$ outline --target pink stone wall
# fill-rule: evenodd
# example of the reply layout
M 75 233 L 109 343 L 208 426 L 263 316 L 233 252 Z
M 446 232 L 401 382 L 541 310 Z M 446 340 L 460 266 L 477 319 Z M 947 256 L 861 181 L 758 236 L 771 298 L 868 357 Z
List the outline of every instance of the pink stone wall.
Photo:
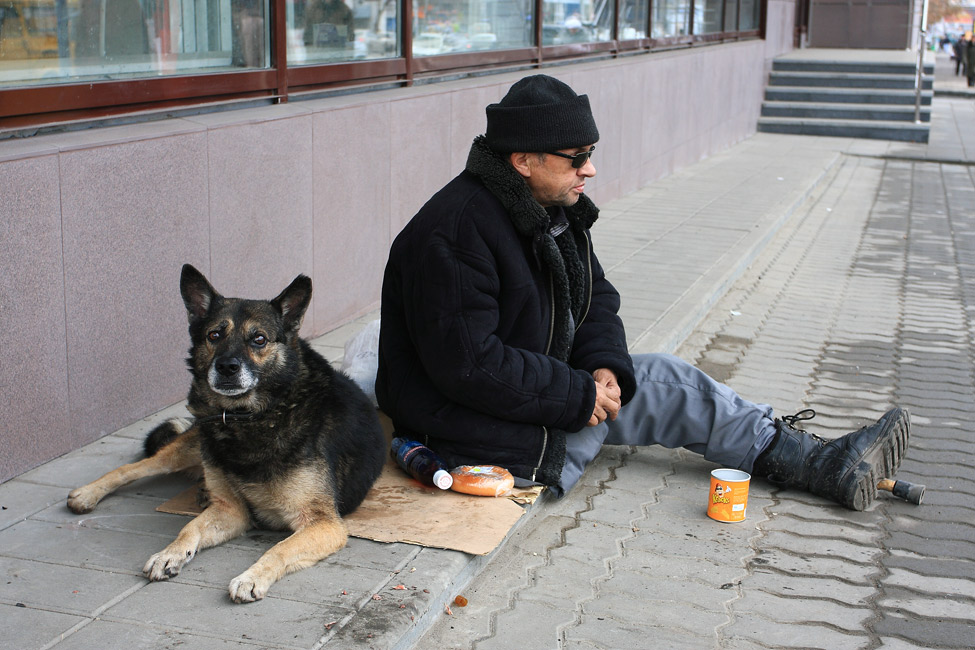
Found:
M 485 130 L 484 106 L 500 99 L 521 72 L 108 128 L 0 141 L 0 387 L 0 482 L 184 398 L 187 385 L 185 315 L 177 286 L 182 263 L 196 264 L 224 294 L 273 298 L 298 272 L 312 276 L 316 293 L 302 332 L 307 336 L 319 335 L 378 306 L 382 270 L 390 240 L 425 201 L 463 167 L 471 140 Z M 586 186 L 597 203 L 609 201 L 746 138 L 755 131 L 769 58 L 788 47 L 780 34 L 768 39 L 549 68 L 545 69 L 590 97 L 602 137 L 594 160 L 599 175 Z M 769 14 L 792 31 L 788 3 L 772 1 Z

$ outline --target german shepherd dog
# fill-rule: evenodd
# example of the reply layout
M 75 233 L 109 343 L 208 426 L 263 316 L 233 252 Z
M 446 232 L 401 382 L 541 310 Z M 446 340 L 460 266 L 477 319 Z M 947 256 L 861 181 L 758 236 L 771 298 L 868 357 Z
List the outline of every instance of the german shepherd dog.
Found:
M 137 479 L 201 466 L 209 503 L 202 513 L 189 522 L 170 545 L 150 558 L 142 571 L 152 582 L 172 578 L 201 550 L 237 537 L 253 525 L 294 531 L 229 584 L 230 598 L 239 603 L 263 599 L 271 585 L 287 573 L 310 566 L 346 545 L 347 531 L 341 517 L 357 508 L 383 469 L 387 445 L 375 408 L 359 387 L 311 348 L 298 332 L 311 297 L 311 280 L 301 274 L 272 301 L 224 298 L 196 268 L 184 264 L 179 285 L 189 318 L 191 386 L 187 406 L 195 420 L 169 419 L 149 433 L 145 441 L 146 459 L 121 467 L 70 493 L 66 505 L 76 513 L 89 513 L 104 496 Z

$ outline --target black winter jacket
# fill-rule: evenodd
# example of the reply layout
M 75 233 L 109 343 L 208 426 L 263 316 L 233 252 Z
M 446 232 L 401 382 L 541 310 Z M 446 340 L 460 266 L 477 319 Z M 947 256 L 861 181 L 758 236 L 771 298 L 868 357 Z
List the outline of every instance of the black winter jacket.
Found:
M 558 480 L 564 461 L 566 432 L 577 432 L 587 424 L 595 404 L 594 370 L 605 367 L 615 371 L 626 403 L 633 396 L 635 381 L 622 323 L 618 316 L 619 294 L 606 278 L 592 250 L 589 229 L 599 212 L 586 196 L 564 212 L 570 228 L 555 238 L 548 232 L 552 215 L 533 199 L 521 175 L 477 138 L 465 170 L 428 201 L 394 240 L 385 272 L 382 294 L 380 346 L 376 392 L 380 407 L 392 418 L 397 434 L 424 442 L 452 464 L 492 464 L 506 467 L 516 476 L 551 485 Z

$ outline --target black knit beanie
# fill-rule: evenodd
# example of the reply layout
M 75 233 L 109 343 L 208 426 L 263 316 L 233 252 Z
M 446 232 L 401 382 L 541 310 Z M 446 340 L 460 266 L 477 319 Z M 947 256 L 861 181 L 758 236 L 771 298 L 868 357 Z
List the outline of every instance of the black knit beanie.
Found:
M 490 148 L 499 153 L 524 152 L 549 152 L 595 144 L 599 137 L 587 95 L 578 95 L 566 84 L 552 77 L 540 74 L 526 77 L 515 83 L 499 103 L 490 105 L 486 108 L 487 118 L 486 142 Z

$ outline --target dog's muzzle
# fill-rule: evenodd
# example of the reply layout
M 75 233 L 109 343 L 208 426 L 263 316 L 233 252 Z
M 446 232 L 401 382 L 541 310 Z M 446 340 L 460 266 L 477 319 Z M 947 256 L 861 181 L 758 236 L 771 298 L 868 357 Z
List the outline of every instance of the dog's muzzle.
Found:
M 212 363 L 208 373 L 208 382 L 211 388 L 219 394 L 226 396 L 236 396 L 246 393 L 255 387 L 258 382 L 257 378 L 250 370 L 246 364 L 236 357 L 218 357 Z

